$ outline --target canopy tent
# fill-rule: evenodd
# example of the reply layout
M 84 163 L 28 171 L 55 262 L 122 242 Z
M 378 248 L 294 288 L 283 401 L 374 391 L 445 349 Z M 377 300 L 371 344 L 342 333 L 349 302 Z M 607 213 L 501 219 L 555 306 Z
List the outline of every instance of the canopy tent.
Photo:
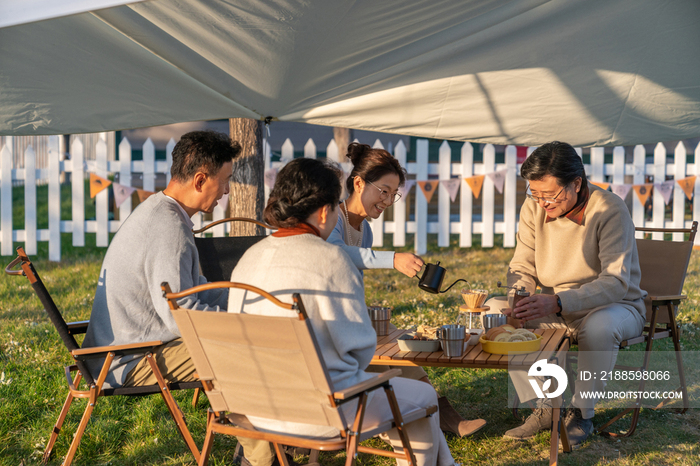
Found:
M 341 0 L 329 1 L 275 0 L 154 0 L 123 5 L 113 0 L 69 0 L 59 12 L 53 0 L 0 0 L 0 103 L 0 135 L 83 133 L 232 117 L 267 118 L 447 139 L 534 146 L 556 138 L 579 146 L 622 145 L 700 137 L 700 28 L 700 3 L 696 0 Z

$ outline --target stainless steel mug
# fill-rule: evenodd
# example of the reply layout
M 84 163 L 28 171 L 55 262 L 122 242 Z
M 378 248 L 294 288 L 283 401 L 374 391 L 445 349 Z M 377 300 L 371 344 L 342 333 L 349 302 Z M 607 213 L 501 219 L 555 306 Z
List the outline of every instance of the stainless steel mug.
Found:
M 367 308 L 368 310 L 372 325 L 376 332 L 377 336 L 383 336 L 388 335 L 389 331 L 389 326 L 391 315 L 391 308 L 387 307 L 379 307 L 371 306 Z
M 466 327 L 461 325 L 444 325 L 439 329 L 437 331 L 437 338 L 440 340 L 445 356 L 450 357 L 458 357 L 462 356 L 464 349 L 464 343 L 466 335 Z

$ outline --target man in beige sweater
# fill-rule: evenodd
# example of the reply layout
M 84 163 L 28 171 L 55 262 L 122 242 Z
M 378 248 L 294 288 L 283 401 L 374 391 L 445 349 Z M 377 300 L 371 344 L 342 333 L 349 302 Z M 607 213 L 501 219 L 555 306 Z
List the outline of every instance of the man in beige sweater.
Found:
M 624 202 L 616 195 L 588 183 L 581 158 L 569 144 L 553 141 L 537 149 L 527 158 L 521 169 L 521 176 L 529 182 L 531 193 L 521 208 L 517 247 L 508 272 L 508 286 L 524 287 L 531 295 L 521 300 L 514 309 L 510 309 L 507 298 L 494 298 L 487 303 L 493 312 L 499 310 L 518 319 L 528 328 L 566 328 L 579 348 L 578 371 L 604 372 L 614 368 L 620 341 L 640 335 L 645 321 L 644 291 L 639 288 L 641 275 L 632 219 Z M 566 411 L 565 424 L 572 445 L 581 444 L 592 431 L 595 401 L 574 395 L 573 408 Z M 551 427 L 551 406 L 541 403 L 523 425 L 505 432 L 508 438 L 525 439 Z M 525 373 L 511 372 L 511 377 L 521 402 L 536 398 Z M 576 380 L 574 392 L 602 390 L 606 384 L 600 380 Z M 541 293 L 534 293 L 539 286 Z

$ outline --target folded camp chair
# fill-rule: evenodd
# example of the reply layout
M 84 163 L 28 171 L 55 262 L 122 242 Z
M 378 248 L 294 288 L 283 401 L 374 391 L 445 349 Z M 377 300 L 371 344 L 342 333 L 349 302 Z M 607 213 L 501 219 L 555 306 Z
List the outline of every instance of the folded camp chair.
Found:
M 376 375 L 370 380 L 342 390 L 334 389 L 300 295 L 295 292 L 292 304 L 283 302 L 259 288 L 239 283 L 220 282 L 201 285 L 178 293 L 171 293 L 169 285 L 163 282 L 162 288 L 212 406 L 208 416 L 207 431 L 199 466 L 207 465 L 215 432 L 264 440 L 274 445 L 280 464 L 289 466 L 281 445 L 318 450 L 347 450 L 346 466 L 355 463 L 357 452 L 365 452 L 395 458 L 405 458 L 410 465 L 415 465 L 415 459 L 404 425 L 437 412 L 436 405 L 401 413 L 389 380 L 401 372 L 395 369 Z M 290 317 L 276 317 L 247 314 L 203 312 L 180 309 L 176 300 L 193 293 L 219 287 L 237 288 L 251 291 L 270 301 L 270 305 L 290 310 Z M 251 425 L 246 416 L 255 416 L 277 420 L 335 427 L 340 433 L 336 438 L 324 439 L 258 431 Z M 363 425 L 368 393 L 379 388 L 385 389 L 393 416 L 377 425 Z M 400 453 L 361 446 L 359 442 L 395 427 L 399 430 L 404 452 Z M 359 400 L 355 417 L 348 423 L 340 407 L 351 400 Z
M 621 348 L 636 344 L 644 344 L 646 348 L 642 367 L 615 366 L 619 369 L 644 371 L 648 368 L 654 341 L 671 337 L 674 346 L 681 387 L 676 391 L 681 390 L 683 397 L 683 413 L 687 411 L 689 403 L 679 339 L 680 327 L 676 322 L 676 316 L 680 302 L 688 297 L 682 291 L 698 225 L 696 220 L 689 229 L 636 228 L 636 231 L 648 233 L 661 232 L 665 235 L 672 233 L 689 234 L 689 239 L 682 241 L 670 241 L 646 239 L 636 239 L 641 271 L 641 281 L 640 288 L 648 292 L 648 296 L 645 301 L 647 309 L 647 322 L 640 336 L 621 342 Z M 615 437 L 626 437 L 632 435 L 636 429 L 641 407 L 626 409 L 602 426 L 596 429 L 599 433 Z M 632 411 L 631 425 L 626 433 L 616 433 L 606 430 L 615 422 Z M 641 379 L 639 389 L 640 393 L 644 389 L 645 381 Z M 660 407 L 668 400 L 664 400 L 656 408 Z M 638 397 L 637 404 L 642 401 Z
M 44 464 L 48 461 L 61 428 L 74 398 L 87 398 L 88 402 L 80 423 L 62 465 L 67 466 L 71 464 L 96 403 L 99 397 L 120 395 L 129 396 L 139 396 L 161 393 L 179 431 L 196 460 L 199 460 L 200 454 L 187 428 L 182 412 L 170 392 L 174 390 L 196 388 L 202 388 L 201 382 L 166 383 L 161 375 L 151 351 L 164 342 L 158 341 L 81 349 L 73 335 L 87 332 L 88 321 L 66 323 L 34 267 L 22 248 L 17 247 L 18 256 L 6 267 L 5 272 L 10 275 L 25 275 L 29 281 L 75 363 L 65 368 L 65 375 L 67 380 L 69 392 L 59 416 L 52 430 L 43 458 Z M 157 380 L 157 385 L 124 388 L 102 388 L 109 371 L 110 365 L 115 357 L 128 354 L 145 354 Z M 99 374 L 91 374 L 85 363 L 86 359 L 106 357 L 105 361 Z M 81 379 L 86 384 L 86 389 L 79 389 Z M 13 270 L 18 264 L 22 270 Z
M 195 237 L 195 243 L 198 250 L 201 270 L 202 274 L 209 282 L 224 281 L 230 280 L 232 271 L 242 256 L 250 247 L 266 237 L 266 235 L 230 237 Z M 219 224 L 233 221 L 253 223 L 267 229 L 275 229 L 275 227 L 256 220 L 239 217 L 234 217 L 216 221 L 199 230 L 192 230 L 195 235 L 203 232 Z

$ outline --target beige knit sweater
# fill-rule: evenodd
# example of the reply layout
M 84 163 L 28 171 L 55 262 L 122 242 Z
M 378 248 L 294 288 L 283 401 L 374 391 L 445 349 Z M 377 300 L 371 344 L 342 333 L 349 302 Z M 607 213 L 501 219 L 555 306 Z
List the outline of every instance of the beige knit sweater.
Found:
M 591 309 L 614 303 L 620 303 L 644 316 L 646 311 L 643 300 L 647 293 L 639 288 L 641 274 L 638 259 L 633 222 L 625 203 L 616 195 L 589 183 L 590 196 L 581 226 L 563 216 L 546 223 L 546 212 L 534 201 L 527 199 L 521 208 L 517 247 L 509 267 L 508 282 L 510 286 L 524 286 L 532 294 L 538 285 L 544 294 L 558 294 L 561 300 L 564 320 L 571 321 L 584 317 Z

